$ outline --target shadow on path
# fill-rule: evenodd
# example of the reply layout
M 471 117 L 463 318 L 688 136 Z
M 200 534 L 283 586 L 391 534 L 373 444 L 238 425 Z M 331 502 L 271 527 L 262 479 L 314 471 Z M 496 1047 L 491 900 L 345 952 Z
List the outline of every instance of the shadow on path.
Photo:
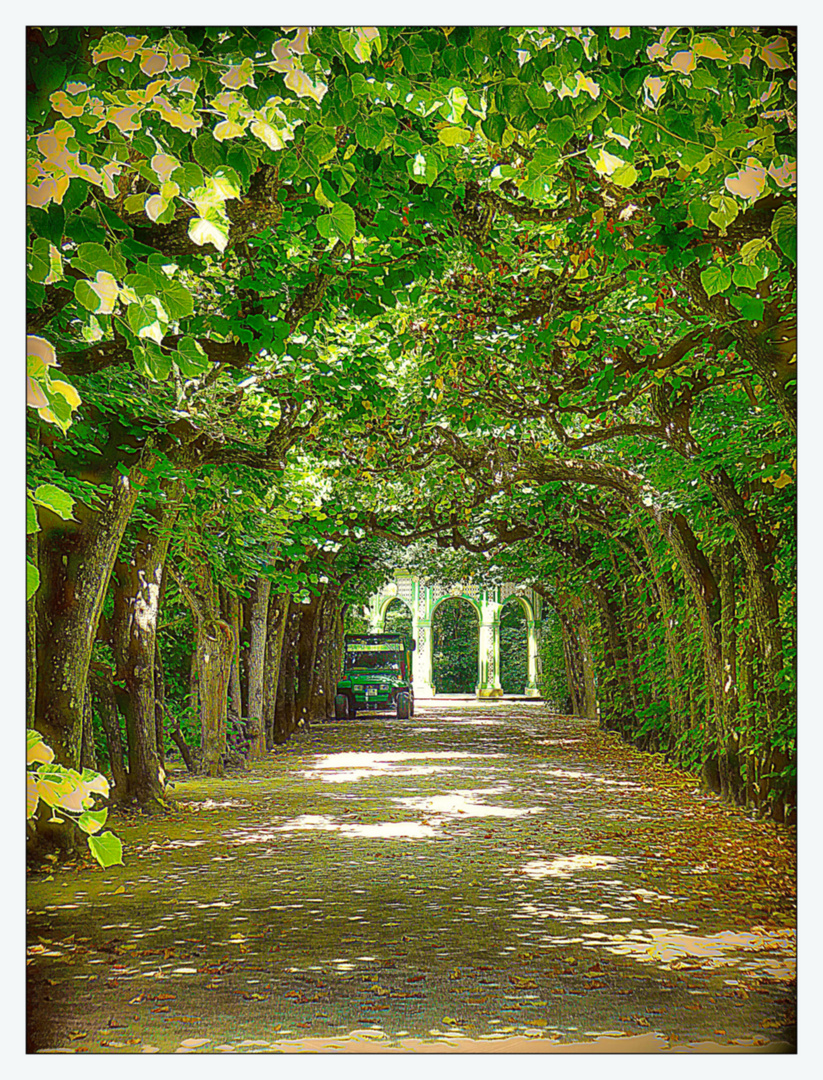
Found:
M 408 721 L 372 716 L 316 727 L 240 774 L 220 780 L 179 778 L 172 795 L 177 811 L 171 818 L 115 821 L 125 846 L 125 866 L 34 873 L 28 883 L 29 960 L 28 1047 L 31 1051 L 139 1052 L 288 1051 L 562 1051 L 793 1050 L 794 1041 L 794 854 L 791 835 L 699 794 L 694 780 L 581 721 L 548 713 L 540 703 L 433 702 Z

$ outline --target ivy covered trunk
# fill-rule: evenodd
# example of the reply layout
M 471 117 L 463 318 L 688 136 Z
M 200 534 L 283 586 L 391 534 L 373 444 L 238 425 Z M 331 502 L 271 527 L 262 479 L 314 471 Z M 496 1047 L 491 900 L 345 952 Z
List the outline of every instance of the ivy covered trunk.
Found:
M 57 762 L 76 769 L 80 762 L 83 716 L 90 659 L 105 596 L 124 531 L 144 481 L 144 471 L 152 468 L 153 456 L 145 455 L 140 466 L 134 466 L 126 475 L 116 474 L 102 512 L 93 513 L 77 502 L 78 524 L 63 521 L 47 512 L 41 515 L 42 532 L 39 536 L 38 557 L 41 580 L 36 599 L 37 652 L 37 690 L 35 704 L 35 726 L 54 751 Z

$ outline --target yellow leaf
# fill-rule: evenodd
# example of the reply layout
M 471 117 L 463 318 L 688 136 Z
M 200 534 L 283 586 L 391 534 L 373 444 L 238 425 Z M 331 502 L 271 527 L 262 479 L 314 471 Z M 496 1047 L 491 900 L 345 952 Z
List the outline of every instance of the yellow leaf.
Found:
M 729 58 L 726 53 L 716 40 L 709 38 L 694 41 L 692 48 L 697 55 L 710 59 L 725 61 Z
M 685 74 L 689 73 L 696 68 L 695 56 L 693 50 L 680 50 L 672 56 L 671 63 L 673 68 Z
M 790 65 L 779 53 L 784 52 L 788 52 L 788 40 L 784 37 L 779 37 L 761 47 L 760 55 L 768 67 L 773 70 L 786 70 Z
M 763 165 L 755 158 L 751 157 L 747 159 L 746 168 L 740 170 L 736 173 L 726 177 L 724 183 L 728 190 L 744 199 L 753 200 L 759 197 L 765 189 L 766 183 L 766 171 Z
M 179 166 L 178 160 L 169 154 L 159 153 L 154 155 L 150 163 L 160 182 L 163 183 L 167 181 L 171 175 Z
M 135 117 L 142 112 L 142 106 L 138 105 L 134 105 L 117 109 L 109 113 L 108 117 L 108 121 L 115 125 L 121 132 L 126 133 L 140 129 L 141 125 L 135 121 Z
M 140 67 L 143 72 L 148 76 L 159 74 L 165 71 L 168 65 L 168 58 L 165 54 L 151 50 L 144 50 L 141 54 L 142 57 Z
M 36 809 L 39 802 L 39 797 L 36 785 L 31 775 L 27 775 L 27 819 L 32 817 Z
M 52 344 L 45 339 L 32 335 L 28 335 L 26 343 L 27 357 L 34 356 L 38 358 L 45 366 L 55 366 L 57 363 L 55 350 Z
M 271 150 L 276 151 L 284 149 L 286 139 L 290 139 L 294 137 L 287 129 L 281 131 L 270 124 L 257 118 L 251 125 L 251 133 L 266 144 Z M 348 148 L 354 150 L 354 146 Z
M 225 249 L 228 239 L 226 233 L 213 223 L 202 218 L 194 218 L 190 221 L 188 233 L 193 242 L 201 246 L 207 243 L 211 243 L 222 253 Z
M 230 89 L 239 89 L 245 86 L 255 86 L 253 75 L 253 61 L 248 57 L 243 60 L 241 64 L 232 66 L 220 79 L 220 83 Z
M 782 471 L 779 477 L 773 481 L 775 488 L 781 489 L 789 484 L 793 483 L 793 479 L 784 471 Z
M 627 26 L 609 26 L 610 37 L 615 40 L 619 40 L 630 36 L 631 31 L 631 27 Z
M 625 164 L 624 160 L 616 156 L 601 148 L 597 159 L 594 163 L 596 171 L 601 175 L 611 175 L 621 166 Z
M 70 384 L 61 380 L 52 380 L 50 384 L 50 388 L 59 392 L 68 402 L 72 409 L 76 409 L 81 403 L 81 399 L 75 388 Z
M 215 139 L 219 141 L 223 141 L 227 139 L 235 138 L 243 134 L 245 130 L 245 126 L 229 120 L 224 120 L 215 127 L 213 134 Z
M 666 85 L 664 79 L 654 76 L 648 76 L 644 81 L 644 98 L 646 105 L 655 106 L 660 99 L 665 90 Z
M 115 889 L 113 895 L 116 895 L 121 894 L 125 892 L 125 886 L 122 885 Z
M 320 103 L 327 90 L 327 85 L 321 82 L 313 83 L 306 73 L 296 68 L 288 72 L 284 80 L 286 87 L 292 90 L 300 97 L 310 97 L 318 103 Z

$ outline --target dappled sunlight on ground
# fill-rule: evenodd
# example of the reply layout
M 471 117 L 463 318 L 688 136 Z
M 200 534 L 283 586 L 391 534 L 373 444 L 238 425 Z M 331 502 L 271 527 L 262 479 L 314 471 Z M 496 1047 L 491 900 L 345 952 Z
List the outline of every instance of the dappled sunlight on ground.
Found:
M 475 791 L 456 791 L 448 795 L 442 795 L 425 798 L 400 798 L 393 801 L 423 811 L 431 815 L 454 817 L 462 816 L 469 817 L 490 817 L 515 818 L 543 812 L 543 807 L 516 808 L 493 806 L 477 799 L 478 794 L 496 794 L 505 789 L 479 789 Z
M 709 969 L 727 966 L 733 966 L 760 976 L 788 982 L 796 977 L 796 941 L 794 932 L 788 930 L 770 931 L 760 928 L 750 932 L 738 932 L 726 931 L 708 936 L 691 935 L 665 927 L 652 927 L 644 931 L 635 930 L 626 937 L 608 938 L 603 942 L 604 948 L 615 955 L 628 955 L 642 963 L 654 963 L 667 970 L 676 970 L 697 966 Z
M 572 855 L 554 858 L 552 861 L 538 860 L 528 863 L 520 868 L 521 872 L 532 878 L 537 880 L 548 877 L 568 877 L 577 871 L 605 869 L 620 861 L 616 858 L 608 856 Z
M 125 843 L 125 866 L 39 874 L 29 881 L 31 998 L 40 1008 L 32 1022 L 36 1049 L 88 1052 L 241 1053 L 505 1053 L 705 1051 L 784 1049 L 782 1030 L 791 1032 L 794 952 L 790 901 L 781 907 L 777 891 L 787 872 L 765 827 L 693 795 L 694 781 L 671 783 L 653 760 L 604 737 L 589 721 L 548 717 L 542 706 L 463 702 L 422 706 L 420 726 L 373 717 L 313 727 L 241 772 L 221 779 L 174 775 L 176 813 L 159 821 L 134 815 L 114 822 Z M 769 864 L 774 876 L 754 884 L 757 868 Z

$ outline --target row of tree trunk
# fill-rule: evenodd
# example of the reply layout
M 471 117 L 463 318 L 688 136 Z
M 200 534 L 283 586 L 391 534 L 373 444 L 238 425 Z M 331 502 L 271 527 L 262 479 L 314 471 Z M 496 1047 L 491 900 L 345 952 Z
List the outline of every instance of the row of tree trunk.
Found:
M 794 817 L 794 788 L 784 771 L 794 763 L 791 750 L 780 746 L 779 723 L 789 707 L 788 694 L 779 686 L 773 657 L 776 649 L 783 658 L 785 644 L 780 636 L 774 583 L 748 561 L 735 540 L 729 541 L 708 560 L 702 557 L 684 522 L 660 521 L 666 539 L 676 532 L 680 574 L 662 566 L 660 546 L 642 523 L 636 525 L 636 544 L 612 547 L 608 565 L 591 574 L 585 587 L 572 588 L 558 576 L 553 588 L 537 587 L 552 606 L 560 622 L 571 712 L 598 721 L 644 749 L 660 751 L 691 765 L 696 747 L 705 785 L 729 801 L 765 808 L 779 821 Z M 563 548 L 577 574 L 592 563 L 588 549 L 567 542 Z

